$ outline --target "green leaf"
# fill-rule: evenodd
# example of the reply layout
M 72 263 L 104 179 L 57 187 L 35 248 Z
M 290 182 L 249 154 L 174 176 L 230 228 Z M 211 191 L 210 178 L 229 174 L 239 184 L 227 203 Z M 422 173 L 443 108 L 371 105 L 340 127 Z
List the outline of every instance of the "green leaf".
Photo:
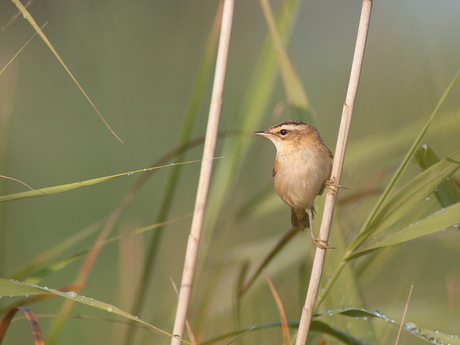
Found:
M 347 344 L 352 345 L 369 345 L 365 342 L 331 326 L 321 321 L 317 320 L 312 320 L 310 330 L 314 332 L 319 332 L 327 334 Z M 255 331 L 264 329 L 277 328 L 281 328 L 281 322 L 273 323 L 248 327 L 244 329 L 225 334 L 201 343 L 201 345 L 209 345 L 217 343 L 223 340 L 228 339 L 234 338 L 246 332 L 251 331 Z M 299 325 L 299 321 L 289 321 L 288 323 L 289 327 L 297 329 Z
M 436 344 L 443 345 L 447 344 L 454 345 L 460 345 L 460 338 L 455 335 L 450 335 L 442 333 L 437 330 L 425 328 L 420 328 L 412 323 L 408 322 L 403 325 L 403 329 L 412 333 L 416 337 L 432 344 Z M 399 323 L 378 311 L 373 312 L 360 308 L 354 308 L 350 307 L 336 310 L 330 310 L 324 313 L 315 315 L 315 316 L 326 315 L 343 315 L 348 317 L 379 318 L 399 328 Z M 315 319 L 312 323 L 313 327 L 313 322 L 317 321 Z M 344 343 L 348 343 L 346 339 Z
M 382 247 L 393 245 L 404 242 L 433 233 L 452 226 L 458 226 L 460 223 L 460 202 L 449 207 L 436 212 L 428 217 L 411 224 L 394 234 L 360 252 L 355 253 L 346 259 L 351 260 Z
M 23 296 L 45 294 L 52 294 L 69 299 L 79 303 L 87 305 L 91 307 L 103 310 L 109 313 L 115 314 L 146 326 L 150 329 L 173 338 L 173 335 L 152 325 L 151 325 L 135 316 L 120 309 L 115 306 L 87 297 L 79 295 L 74 292 L 63 292 L 45 287 L 42 287 L 37 285 L 33 285 L 18 281 L 0 278 L 0 292 L 1 296 Z M 191 344 L 183 339 L 182 342 L 189 344 Z
M 412 323 L 407 323 L 403 325 L 403 329 L 412 333 L 416 337 L 429 343 L 443 345 L 447 344 L 456 345 L 460 345 L 460 338 L 433 330 L 425 328 L 420 328 Z M 315 314 L 315 317 L 327 315 L 339 315 L 356 318 L 378 318 L 383 320 L 394 326 L 399 327 L 399 323 L 378 311 L 373 312 L 360 308 L 354 308 L 350 307 L 336 310 L 330 310 L 320 314 Z M 327 334 L 334 337 L 345 344 L 362 345 L 366 345 L 367 343 L 359 339 L 352 336 L 348 333 L 335 328 L 322 321 L 316 319 L 311 322 L 310 330 L 314 332 L 319 332 Z M 281 323 L 277 322 L 249 327 L 219 336 L 204 342 L 200 345 L 209 345 L 214 344 L 226 339 L 234 338 L 246 332 L 272 328 L 281 328 Z M 289 328 L 298 328 L 300 322 L 296 321 L 288 321 Z
M 282 78 L 287 100 L 296 117 L 307 121 L 311 121 L 310 108 L 307 96 L 299 76 L 295 69 L 287 52 L 284 46 L 283 41 L 278 31 L 275 19 L 272 12 L 268 0 L 260 0 L 262 8 L 269 31 L 275 55 Z
M 387 228 L 403 217 L 407 212 L 427 197 L 447 178 L 460 168 L 460 150 L 454 153 L 450 156 L 444 159 L 416 177 L 401 189 L 375 216 L 373 221 L 360 233 L 350 245 L 350 247 L 355 249 L 357 243 L 361 244 L 370 236 L 379 232 Z M 348 260 L 351 255 L 351 253 L 344 259 Z
M 126 176 L 130 176 L 137 173 L 155 170 L 157 169 L 185 164 L 197 162 L 202 161 L 200 160 L 186 162 L 160 166 L 137 170 L 125 173 L 102 177 L 79 182 L 56 186 L 45 188 L 19 193 L 2 196 L 0 196 L 0 202 L 5 201 L 9 201 L 35 197 L 42 196 L 64 192 L 79 188 L 96 184 L 108 181 L 119 177 Z
M 442 182 L 434 192 L 436 198 L 440 204 L 444 208 L 457 203 L 460 202 L 460 193 L 457 188 L 452 178 L 448 178 Z M 433 150 L 428 146 L 424 145 L 424 147 L 421 147 L 416 150 L 414 155 L 419 166 L 424 171 L 433 165 L 439 162 L 440 160 Z

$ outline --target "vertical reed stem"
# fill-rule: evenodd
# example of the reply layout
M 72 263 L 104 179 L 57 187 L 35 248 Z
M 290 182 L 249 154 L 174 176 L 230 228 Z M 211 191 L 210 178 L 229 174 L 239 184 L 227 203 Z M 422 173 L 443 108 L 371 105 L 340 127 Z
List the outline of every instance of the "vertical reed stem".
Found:
M 224 83 L 231 29 L 234 5 L 234 0 L 225 0 L 224 5 L 220 37 L 212 95 L 208 120 L 203 156 L 193 219 L 187 247 L 178 304 L 173 332 L 175 336 L 171 341 L 171 345 L 179 345 L 183 336 L 185 322 L 194 276 L 198 254 L 203 219 L 209 187 L 212 169 L 213 160 L 217 137 L 222 100 L 223 87 Z
M 331 179 L 337 186 L 340 181 L 349 131 L 351 124 L 352 114 L 358 86 L 364 54 L 368 31 L 372 6 L 372 0 L 363 0 L 362 8 L 354 54 L 346 98 L 343 108 L 341 122 L 336 147 Z M 315 302 L 319 288 L 326 252 L 326 250 L 318 248 L 316 250 L 308 289 L 305 304 L 303 308 L 295 345 L 302 345 L 306 344 L 307 337 L 311 323 Z M 333 185 L 328 191 L 326 198 L 320 232 L 320 238 L 327 241 L 329 236 L 333 213 L 335 207 L 338 187 Z

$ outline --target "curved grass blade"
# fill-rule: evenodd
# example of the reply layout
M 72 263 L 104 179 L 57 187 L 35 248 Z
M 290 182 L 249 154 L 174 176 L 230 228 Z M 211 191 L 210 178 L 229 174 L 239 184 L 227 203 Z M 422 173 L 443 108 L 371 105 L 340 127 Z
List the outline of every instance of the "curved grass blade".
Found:
M 78 295 L 74 292 L 63 292 L 45 287 L 23 283 L 23 282 L 0 278 L 0 295 L 18 296 L 48 294 L 52 294 L 84 304 L 94 308 L 100 309 L 110 313 L 118 315 L 148 327 L 148 328 L 166 336 L 173 337 L 173 335 L 142 320 L 137 317 L 118 308 L 110 304 L 84 296 Z M 189 341 L 182 340 L 183 343 L 191 344 Z
M 277 306 L 279 315 L 280 315 L 281 325 L 283 337 L 283 344 L 286 345 L 290 345 L 291 341 L 288 324 L 284 307 L 281 299 L 275 287 L 268 274 L 264 271 L 265 278 L 270 289 L 273 297 Z
M 0 196 L 0 202 L 5 201 L 9 201 L 35 197 L 56 194 L 87 186 L 88 186 L 108 181 L 119 177 L 126 176 L 130 176 L 137 173 L 150 171 L 155 170 L 162 168 L 186 164 L 198 162 L 202 160 L 196 160 L 192 161 L 177 163 L 172 163 L 169 165 L 158 166 L 144 169 L 137 170 L 125 173 L 122 173 L 104 177 L 92 179 L 84 181 L 62 185 L 45 188 L 24 192 L 2 196 Z M 221 158 L 222 157 L 217 157 L 214 159 Z
M 350 245 L 349 249 L 353 250 L 366 241 L 366 239 L 388 227 L 403 217 L 409 210 L 427 197 L 447 178 L 460 168 L 460 149 L 454 153 L 428 169 L 416 177 L 408 183 L 375 215 L 374 219 L 355 239 Z M 346 260 L 351 253 L 348 253 Z
M 335 328 L 330 326 L 323 322 L 318 320 L 313 320 L 310 329 L 317 332 L 325 333 L 341 341 L 346 344 L 353 345 L 370 345 L 363 341 Z M 209 340 L 202 343 L 199 345 L 210 345 L 218 343 L 220 341 L 231 338 L 244 333 L 250 330 L 254 331 L 259 330 L 274 328 L 280 328 L 282 323 L 278 322 L 277 323 L 273 323 L 254 326 L 249 327 L 242 330 L 231 332 Z M 289 321 L 288 323 L 289 327 L 297 329 L 299 325 L 299 321 Z
M 8 305 L 4 307 L 0 308 L 0 314 L 4 314 L 8 309 L 21 306 L 28 305 L 51 298 L 56 297 L 53 295 L 43 294 L 41 295 L 35 295 L 31 296 L 27 295 L 24 298 L 16 300 Z M 86 288 L 90 285 L 86 284 L 79 285 L 73 284 L 57 288 L 57 290 L 64 292 L 73 291 Z
M 454 335 L 450 335 L 426 328 L 420 328 L 412 323 L 405 323 L 403 326 L 405 330 L 410 332 L 418 338 L 432 344 L 445 345 L 445 344 L 460 345 L 460 338 Z M 336 310 L 329 310 L 323 313 L 316 313 L 315 317 L 326 315 L 340 315 L 355 318 L 378 318 L 383 320 L 394 326 L 399 327 L 399 323 L 384 314 L 377 311 L 372 312 L 361 308 L 354 308 L 350 307 Z M 345 344 L 362 345 L 367 345 L 369 344 L 344 332 L 330 326 L 324 322 L 317 320 L 313 320 L 311 324 L 311 331 L 320 332 L 330 335 L 341 341 Z M 281 327 L 281 322 L 273 323 L 249 327 L 244 329 L 228 333 L 201 343 L 201 345 L 211 345 L 243 333 L 249 330 L 258 330 Z M 299 321 L 289 321 L 288 323 L 290 328 L 298 328 Z
M 405 242 L 424 236 L 437 232 L 452 226 L 458 227 L 460 223 L 460 202 L 447 208 L 440 210 L 426 218 L 418 221 L 417 222 L 406 227 L 396 233 L 373 245 L 348 257 L 347 260 L 352 260 L 382 247 L 389 246 Z
M 4 337 L 8 327 L 16 313 L 20 310 L 24 313 L 28 321 L 31 328 L 32 334 L 34 338 L 34 345 L 43 345 L 45 344 L 42 333 L 40 328 L 39 323 L 34 313 L 29 309 L 25 307 L 14 307 L 6 312 L 2 318 L 0 322 L 0 344 Z
M 420 328 L 411 322 L 403 324 L 403 328 L 407 331 L 411 332 L 416 337 L 432 344 L 444 345 L 448 344 L 455 345 L 460 345 L 460 338 L 455 335 L 449 335 L 438 331 L 425 328 Z M 395 326 L 400 327 L 399 323 L 384 314 L 377 311 L 372 312 L 361 308 L 354 308 L 350 307 L 337 310 L 330 310 L 324 313 L 316 314 L 314 316 L 326 315 L 341 315 L 356 318 L 379 318 Z
M 442 182 L 434 192 L 435 197 L 443 208 L 447 207 L 460 202 L 460 193 L 455 184 L 453 179 L 448 178 Z M 438 157 L 430 147 L 424 144 L 423 147 L 421 147 L 416 150 L 414 155 L 418 164 L 423 172 L 427 169 L 440 161 Z

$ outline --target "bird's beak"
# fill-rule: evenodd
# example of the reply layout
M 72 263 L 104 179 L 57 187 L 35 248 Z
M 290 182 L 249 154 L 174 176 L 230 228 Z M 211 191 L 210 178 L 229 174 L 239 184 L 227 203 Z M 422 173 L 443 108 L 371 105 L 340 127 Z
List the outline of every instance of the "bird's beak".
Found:
M 259 132 L 254 132 L 255 135 L 266 137 L 269 136 L 269 133 L 268 133 L 264 131 L 257 131 Z

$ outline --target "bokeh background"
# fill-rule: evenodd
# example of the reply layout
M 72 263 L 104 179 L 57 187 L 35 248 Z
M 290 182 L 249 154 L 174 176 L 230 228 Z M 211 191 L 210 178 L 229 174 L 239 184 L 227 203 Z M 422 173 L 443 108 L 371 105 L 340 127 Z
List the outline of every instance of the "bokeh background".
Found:
M 145 168 L 176 146 L 204 52 L 206 41 L 219 5 L 218 1 L 76 1 L 35 0 L 28 9 L 40 27 L 47 22 L 43 31 L 113 130 L 125 141 L 123 145 L 109 131 L 61 65 L 37 35 L 0 76 L 0 126 L 2 147 L 0 174 L 17 178 L 35 189 L 69 183 Z M 374 2 L 368 42 L 341 184 L 350 189 L 340 191 L 340 197 L 364 187 L 381 172 L 383 177 L 375 186 L 383 188 L 460 67 L 460 2 L 456 0 L 391 0 Z M 273 192 L 271 173 L 275 149 L 268 141 L 250 137 L 250 156 L 241 161 L 242 171 L 236 178 L 214 229 L 206 228 L 208 256 L 200 258 L 201 269 L 194 290 L 190 320 L 205 339 L 249 325 L 279 321 L 274 300 L 261 277 L 236 320 L 231 306 L 239 268 L 246 259 L 255 266 L 289 226 L 289 210 Z M 359 290 L 369 310 L 377 309 L 400 321 L 411 283 L 415 285 L 406 320 L 449 334 L 460 334 L 460 232 L 455 228 L 387 250 L 382 266 L 378 256 L 359 273 Z M 327 145 L 333 152 L 345 95 L 361 6 L 361 1 L 303 1 L 299 7 L 288 46 L 316 116 L 315 123 Z M 134 175 L 56 195 L 1 203 L 1 277 L 7 277 L 47 249 L 53 248 L 73 234 L 106 216 L 116 207 L 138 176 Z M 220 128 L 234 130 L 237 117 L 268 30 L 258 1 L 236 1 Z M 166 226 L 144 308 L 140 317 L 160 328 L 171 332 L 177 300 L 169 278 L 179 285 L 191 217 Z M 147 233 L 132 241 L 133 249 L 123 251 L 117 242 L 104 247 L 87 281 L 92 285 L 80 293 L 130 310 L 129 301 L 143 257 L 142 250 L 152 233 Z M 283 299 L 289 319 L 298 319 L 305 294 L 311 255 L 308 235 L 301 235 L 282 253 L 268 270 Z M 155 223 L 171 167 L 155 174 L 121 215 L 115 230 L 133 229 Z M 457 150 L 460 144 L 460 87 L 455 86 L 423 141 L 442 158 Z M 58 343 L 123 343 L 114 329 L 121 327 L 105 321 L 67 320 Z M 200 164 L 183 166 L 168 220 L 192 213 Z M 3 67 L 35 33 L 22 15 L 0 33 L 0 62 Z M 349 244 L 378 198 L 374 196 L 346 204 L 337 210 L 346 232 L 340 235 Z M 279 76 L 263 121 L 250 131 L 261 130 L 291 117 Z M 56 288 L 73 282 L 84 257 L 45 279 L 40 285 Z M 212 80 L 209 75 L 191 137 L 205 134 Z M 282 340 L 280 328 L 247 335 L 240 341 L 245 344 L 279 344 Z M 340 296 L 350 287 L 340 280 L 323 309 L 357 306 L 354 301 Z M 17 321 L 8 331 L 6 345 L 32 340 L 25 321 Z M 372 321 L 381 344 L 395 340 L 395 329 L 380 320 Z M 0 26 L 4 27 L 18 11 L 12 1 L 0 0 Z M 31 306 L 36 313 L 58 313 L 64 300 L 54 299 Z M 167 338 L 140 330 L 135 343 L 169 343 Z M 352 333 L 370 321 L 337 319 L 335 325 Z M 17 182 L 1 180 L 1 195 L 28 190 Z M 85 306 L 75 306 L 71 313 L 108 317 Z M 186 160 L 201 159 L 201 145 L 186 152 Z M 420 171 L 414 161 L 403 178 L 404 183 Z M 70 255 L 93 244 L 93 237 L 69 250 Z M 330 272 L 341 255 L 332 253 L 327 258 Z M 52 321 L 45 318 L 39 320 L 46 336 Z M 224 139 L 219 142 L 216 155 L 225 155 Z M 252 203 L 265 190 L 268 202 Z M 316 208 L 321 215 L 323 197 L 319 197 Z M 426 209 L 435 208 L 435 201 L 428 201 Z M 275 10 L 280 4 L 276 1 L 270 2 Z M 338 244 L 333 231 L 331 244 Z M 238 139 L 226 138 L 227 144 Z

